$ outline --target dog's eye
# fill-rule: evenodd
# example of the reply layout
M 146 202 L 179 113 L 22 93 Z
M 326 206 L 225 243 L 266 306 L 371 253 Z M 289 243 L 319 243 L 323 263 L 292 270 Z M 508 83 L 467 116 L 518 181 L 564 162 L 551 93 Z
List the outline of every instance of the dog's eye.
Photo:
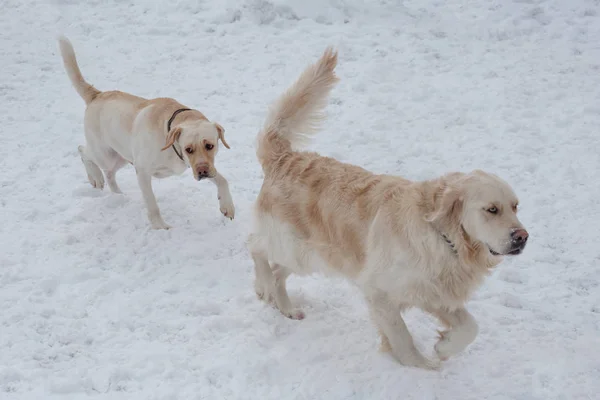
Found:
M 205 146 L 206 150 L 212 150 L 214 147 L 214 145 L 207 143 Z
M 492 214 L 497 214 L 498 210 L 496 207 L 491 207 L 487 209 L 488 212 Z
M 193 149 L 191 147 L 187 147 L 186 149 L 185 147 L 185 150 L 188 154 L 192 154 L 193 153 Z
M 512 208 L 513 208 L 513 212 L 515 212 L 515 214 L 518 210 L 518 204 L 514 204 Z

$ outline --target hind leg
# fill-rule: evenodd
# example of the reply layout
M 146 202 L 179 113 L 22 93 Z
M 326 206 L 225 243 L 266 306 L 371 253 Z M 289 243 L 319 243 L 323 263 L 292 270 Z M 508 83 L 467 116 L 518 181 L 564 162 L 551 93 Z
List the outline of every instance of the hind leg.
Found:
M 302 311 L 293 308 L 287 293 L 286 284 L 287 277 L 291 274 L 290 270 L 277 264 L 276 263 L 272 269 L 269 263 L 265 252 L 258 245 L 259 240 L 256 235 L 250 235 L 249 246 L 254 263 L 255 271 L 255 280 L 254 285 L 257 296 L 261 299 L 276 306 L 282 314 L 291 319 L 303 319 L 305 315 Z
M 93 187 L 103 188 L 105 181 L 102 172 L 103 171 L 110 189 L 114 193 L 122 193 L 115 179 L 116 172 L 129 162 L 112 149 L 96 143 L 95 140 L 87 139 L 87 146 L 79 146 L 78 149 L 87 172 L 88 178 Z
M 110 168 L 103 169 L 106 176 L 106 179 L 110 189 L 114 193 L 121 194 L 122 192 L 118 185 L 116 181 L 116 172 L 128 163 L 128 161 L 124 159 L 119 155 L 115 151 L 111 161 L 108 165 L 113 164 Z
M 286 287 L 286 280 L 291 274 L 291 270 L 278 264 L 274 264 L 272 269 L 274 277 L 274 300 L 277 307 L 284 316 L 293 319 L 304 319 L 305 316 L 304 312 L 293 307 L 289 298 Z
M 122 192 L 117 183 L 115 177 L 116 179 L 116 170 L 105 170 L 104 172 L 106 176 L 106 179 L 108 183 L 110 190 L 114 193 L 118 194 L 122 194 Z
M 269 300 L 269 289 L 273 286 L 274 278 L 273 274 L 265 254 L 261 236 L 253 233 L 248 236 L 247 247 L 252 257 L 254 263 L 255 275 L 254 285 L 256 293 L 259 299 Z
M 78 149 L 82 162 L 86 170 L 87 176 L 90 183 L 93 187 L 102 190 L 104 186 L 105 181 L 102 172 L 96 163 L 92 159 L 88 152 L 86 146 L 80 145 Z
M 385 334 L 381 328 L 380 329 L 379 327 L 378 332 L 381 338 L 380 351 L 382 352 L 391 353 L 392 349 L 391 345 L 388 338 Z

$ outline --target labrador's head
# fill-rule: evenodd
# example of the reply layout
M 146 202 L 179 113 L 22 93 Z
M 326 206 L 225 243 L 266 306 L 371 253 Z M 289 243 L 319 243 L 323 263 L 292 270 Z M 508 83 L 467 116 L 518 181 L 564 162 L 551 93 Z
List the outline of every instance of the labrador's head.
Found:
M 528 233 L 524 228 L 517 216 L 518 206 L 518 199 L 510 186 L 496 175 L 477 170 L 469 174 L 458 174 L 444 184 L 442 191 L 428 220 L 436 222 L 443 230 L 463 230 L 471 241 L 476 241 L 486 246 L 492 256 L 517 255 L 523 251 L 528 239 Z
M 217 123 L 204 120 L 194 120 L 183 122 L 169 132 L 166 144 L 163 150 L 178 142 L 182 155 L 191 167 L 196 180 L 215 177 L 217 172 L 214 164 L 216 155 L 218 151 L 220 139 L 226 148 L 230 148 L 225 140 L 223 127 Z

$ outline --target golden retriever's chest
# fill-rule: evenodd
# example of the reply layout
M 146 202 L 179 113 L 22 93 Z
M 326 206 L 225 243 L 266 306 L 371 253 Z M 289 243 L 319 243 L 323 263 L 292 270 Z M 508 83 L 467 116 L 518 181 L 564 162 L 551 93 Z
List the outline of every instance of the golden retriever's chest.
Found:
M 436 297 L 443 308 L 453 309 L 457 307 L 462 307 L 469 299 L 476 288 L 479 284 L 479 282 L 471 281 L 467 280 L 463 281 L 459 278 L 454 277 L 452 278 L 444 278 L 433 282 L 434 289 L 432 293 Z
M 486 274 L 479 271 L 472 270 L 457 262 L 447 264 L 436 276 L 432 278 L 429 285 L 430 287 L 431 295 L 437 297 L 442 307 L 447 308 L 461 307 L 470 299 L 473 293 L 482 283 Z
M 402 307 L 418 307 L 424 309 L 435 309 L 440 308 L 453 309 L 464 305 L 484 278 L 478 275 L 466 273 L 456 263 L 450 262 L 444 269 L 440 270 L 438 265 L 431 265 L 412 260 L 409 262 L 405 261 L 376 272 L 376 285 L 386 292 L 395 303 Z

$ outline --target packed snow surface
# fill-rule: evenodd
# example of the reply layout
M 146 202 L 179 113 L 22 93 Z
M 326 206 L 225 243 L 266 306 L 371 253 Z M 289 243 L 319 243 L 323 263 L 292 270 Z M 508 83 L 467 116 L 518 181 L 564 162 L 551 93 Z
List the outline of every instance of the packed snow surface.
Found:
M 73 1 L 0 0 L 0 133 L 0 399 L 449 399 L 588 400 L 600 398 L 600 176 L 600 3 L 596 0 L 372 0 L 337 0 Z M 291 300 L 308 314 L 305 320 L 293 322 L 258 300 L 253 291 L 253 266 L 244 244 L 250 226 L 252 206 L 263 180 L 253 143 L 270 104 L 330 44 L 339 49 L 338 84 L 329 103 L 327 124 L 309 148 L 380 173 L 398 174 L 413 179 L 428 179 L 450 171 L 480 169 L 499 174 L 513 186 L 521 201 L 520 217 L 531 235 L 525 253 L 500 265 L 467 305 L 480 324 L 480 335 L 470 347 L 434 372 L 403 367 L 378 350 L 378 337 L 358 289 L 344 281 L 316 276 L 289 279 Z M 151 231 L 133 167 L 127 166 L 117 176 L 123 195 L 93 189 L 88 182 L 76 148 L 83 143 L 83 103 L 68 80 L 58 53 L 57 35 L 70 37 L 85 78 L 101 90 L 118 89 L 146 97 L 174 97 L 223 125 L 231 150 L 221 148 L 216 167 L 228 178 L 237 212 L 233 222 L 220 214 L 214 185 L 193 180 L 191 172 L 152 183 L 164 218 L 173 230 Z M 417 310 L 405 316 L 418 347 L 429 355 L 436 338 L 437 321 Z

